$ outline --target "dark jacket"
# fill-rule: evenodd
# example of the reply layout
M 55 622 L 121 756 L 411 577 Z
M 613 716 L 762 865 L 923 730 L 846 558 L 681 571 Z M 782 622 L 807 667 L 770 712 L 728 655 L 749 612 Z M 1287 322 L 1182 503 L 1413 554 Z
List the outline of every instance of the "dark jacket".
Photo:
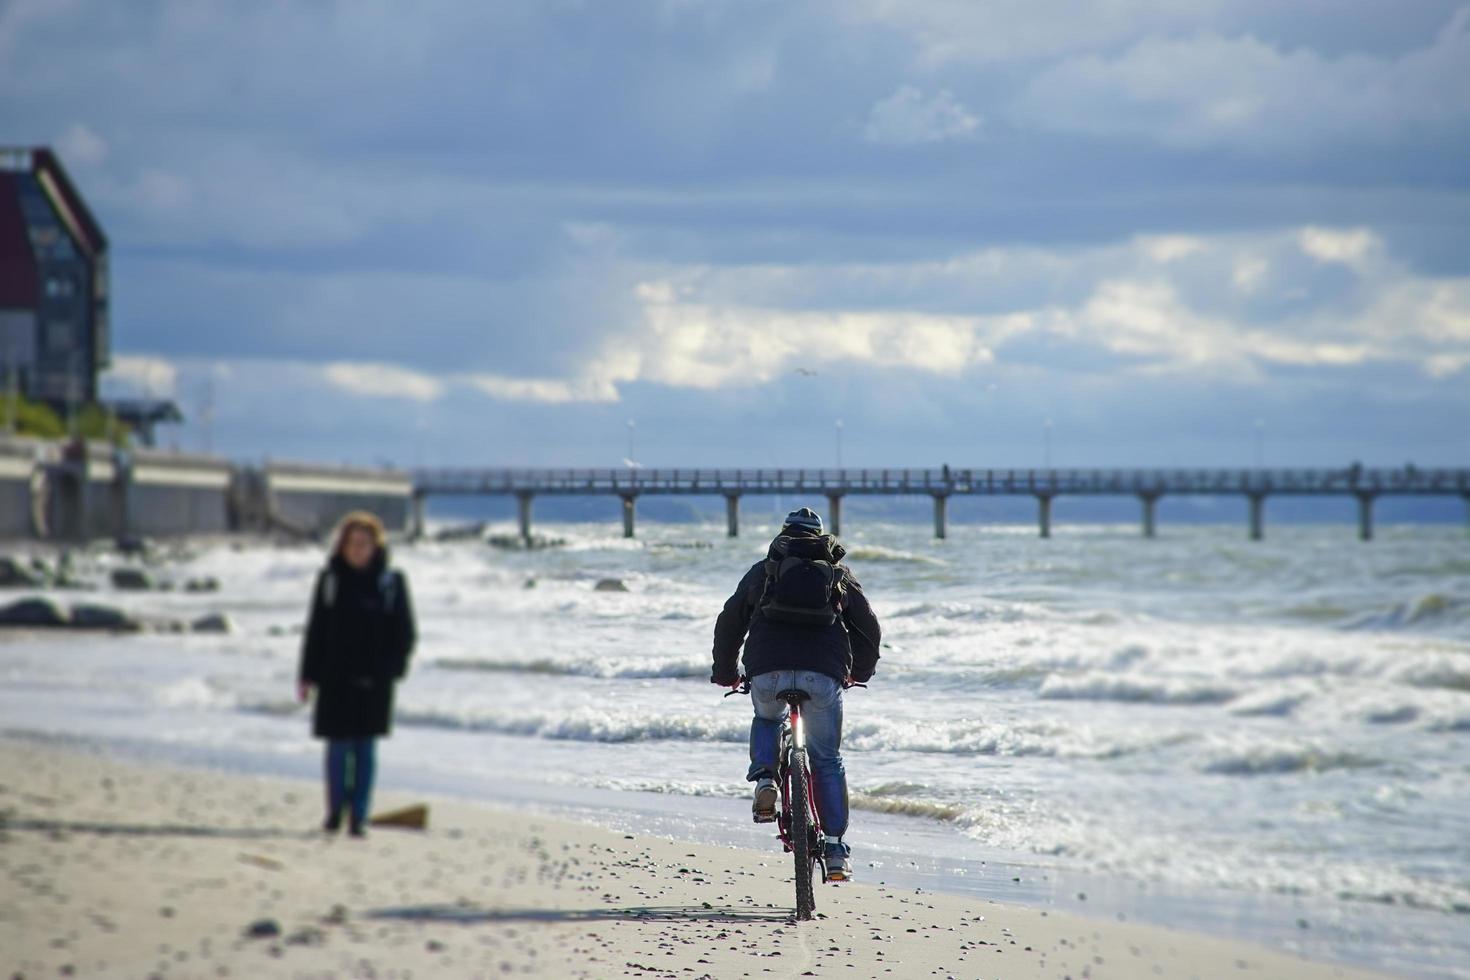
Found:
M 358 572 L 336 555 L 318 577 L 302 649 L 299 679 L 317 687 L 313 732 L 319 738 L 352 738 L 385 735 L 390 729 L 395 682 L 403 677 L 417 637 L 406 577 L 387 567 L 387 555 L 381 551 L 370 568 Z
M 712 679 L 719 684 L 733 683 L 738 678 L 737 660 L 744 643 L 744 673 L 750 677 L 780 669 L 813 670 L 841 680 L 867 681 L 874 673 L 879 656 L 880 627 L 852 571 L 841 565 L 841 614 L 831 626 L 805 626 L 768 619 L 758 608 L 767 582 L 764 560 L 748 569 L 733 595 L 727 600 L 715 626 Z M 831 562 L 837 563 L 846 553 L 831 535 L 825 535 Z M 774 541 L 767 557 L 778 558 Z

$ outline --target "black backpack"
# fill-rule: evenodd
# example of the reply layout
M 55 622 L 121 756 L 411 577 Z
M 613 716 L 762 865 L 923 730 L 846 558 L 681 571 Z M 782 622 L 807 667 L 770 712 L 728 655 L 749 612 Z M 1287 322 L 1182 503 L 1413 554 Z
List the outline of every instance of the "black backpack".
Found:
M 766 579 L 759 607 L 767 618 L 780 622 L 811 626 L 830 626 L 835 622 L 840 608 L 843 570 L 833 559 L 825 538 L 815 538 L 783 536 L 777 539 L 774 550 L 779 557 L 768 558 L 765 564 Z

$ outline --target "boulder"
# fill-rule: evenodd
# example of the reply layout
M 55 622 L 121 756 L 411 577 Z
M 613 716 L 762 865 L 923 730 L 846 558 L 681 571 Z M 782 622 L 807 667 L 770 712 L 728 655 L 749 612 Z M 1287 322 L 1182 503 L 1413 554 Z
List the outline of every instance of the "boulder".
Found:
M 219 580 L 211 575 L 207 577 L 190 579 L 185 583 L 184 590 L 191 593 L 210 593 L 219 591 L 221 586 Z
M 146 572 L 140 569 L 124 567 L 114 569 L 111 573 L 111 582 L 114 588 L 123 591 L 148 591 L 156 589 L 157 585 L 153 578 Z
M 228 615 L 221 613 L 211 613 L 194 620 L 190 625 L 191 632 L 198 633 L 225 634 L 234 633 L 234 624 Z
M 477 522 L 472 524 L 442 528 L 434 534 L 434 540 L 440 542 L 448 542 L 479 539 L 483 537 L 486 526 L 485 522 Z
M 532 551 L 563 547 L 566 543 L 565 539 L 557 538 L 549 538 L 535 534 L 529 538 L 524 538 L 518 535 L 508 535 L 498 534 L 486 537 L 485 542 L 491 547 L 504 550 L 528 550 Z
M 40 597 L 30 597 L 10 604 L 0 609 L 0 626 L 19 627 L 64 627 L 70 624 L 70 614 L 64 607 L 52 600 Z
M 141 629 L 141 624 L 122 610 L 102 605 L 80 604 L 72 607 L 69 625 L 74 628 L 108 630 L 123 632 L 135 632 Z
M 595 584 L 594 591 L 601 592 L 620 592 L 625 593 L 630 591 L 629 587 L 620 579 L 610 578 L 600 580 Z
M 0 556 L 0 588 L 34 588 L 45 587 L 45 576 L 38 571 L 33 571 L 15 559 L 8 556 Z

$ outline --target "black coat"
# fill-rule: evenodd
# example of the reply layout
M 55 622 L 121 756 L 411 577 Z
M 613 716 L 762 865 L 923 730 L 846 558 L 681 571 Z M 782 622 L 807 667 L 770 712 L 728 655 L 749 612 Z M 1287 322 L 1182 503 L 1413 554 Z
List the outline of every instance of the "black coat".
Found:
M 385 735 L 390 731 L 394 686 L 404 675 L 417 637 L 406 577 L 386 566 L 386 554 L 381 554 L 366 571 L 354 570 L 336 555 L 318 577 L 302 649 L 299 679 L 317 687 L 313 733 L 322 738 L 354 738 Z
M 841 566 L 841 616 L 830 626 L 807 626 L 768 619 L 759 608 L 766 581 L 765 560 L 751 566 L 717 618 L 714 635 L 712 680 L 732 684 L 738 675 L 737 660 L 744 643 L 743 672 L 750 677 L 781 669 L 817 671 L 841 681 L 848 677 L 864 683 L 874 674 L 879 656 L 881 629 L 854 574 L 845 566 Z M 831 535 L 825 536 L 833 563 L 840 561 L 846 552 Z M 773 547 L 770 558 L 778 558 Z

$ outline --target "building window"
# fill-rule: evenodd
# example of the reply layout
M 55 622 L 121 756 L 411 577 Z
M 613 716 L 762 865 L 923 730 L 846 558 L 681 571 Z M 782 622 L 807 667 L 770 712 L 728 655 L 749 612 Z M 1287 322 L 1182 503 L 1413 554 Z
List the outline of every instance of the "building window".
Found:
M 64 320 L 55 320 L 46 324 L 46 350 L 48 354 L 54 354 L 72 351 L 77 345 L 77 333 L 74 323 Z

